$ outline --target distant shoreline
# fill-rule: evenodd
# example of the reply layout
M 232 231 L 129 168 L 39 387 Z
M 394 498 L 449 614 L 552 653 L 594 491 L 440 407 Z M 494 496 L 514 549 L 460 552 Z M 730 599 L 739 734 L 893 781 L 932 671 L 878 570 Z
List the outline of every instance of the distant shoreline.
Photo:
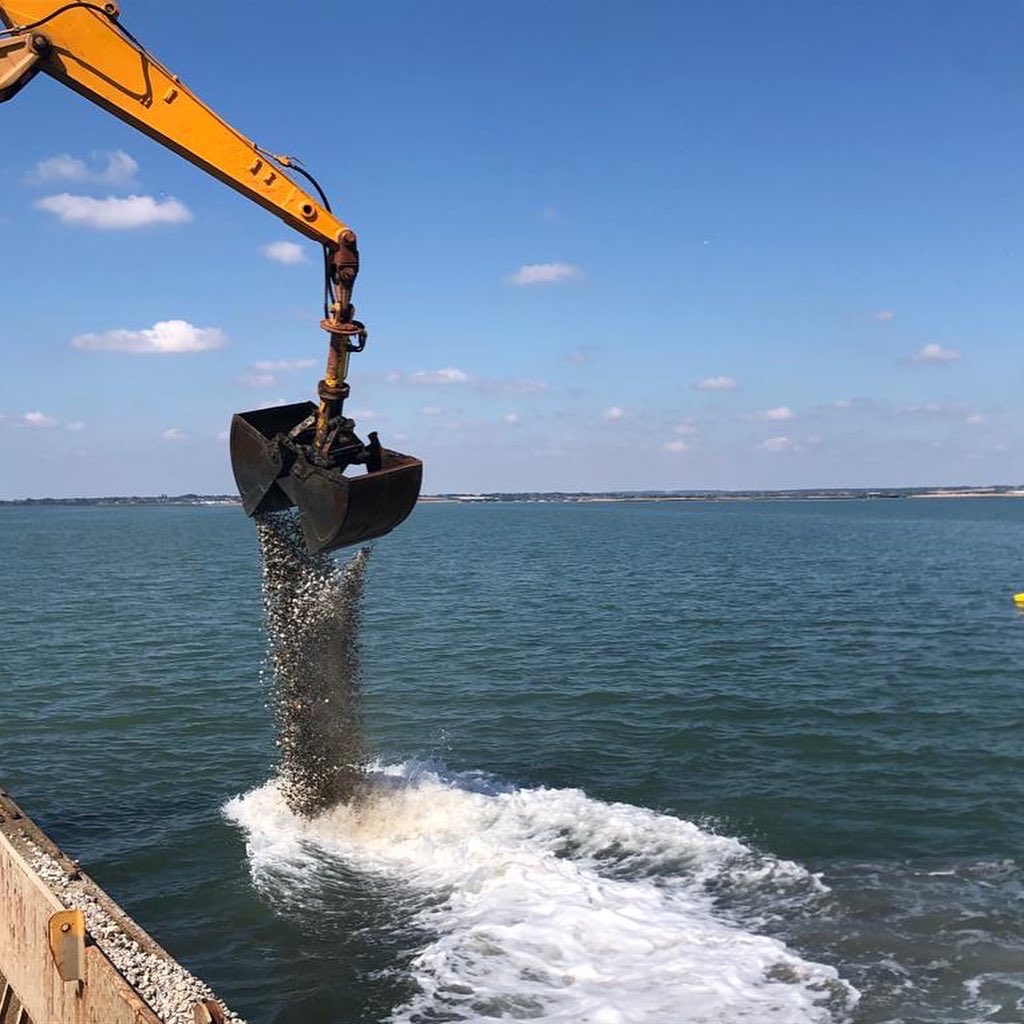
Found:
M 424 504 L 539 503 L 559 503 L 574 504 L 597 503 L 808 501 L 846 501 L 937 498 L 1024 498 L 1024 486 L 994 485 L 985 487 L 897 488 L 849 488 L 790 490 L 565 492 L 523 492 L 449 493 L 422 495 L 419 500 Z M 1 499 L 0 507 L 75 507 L 236 506 L 241 503 L 237 495 L 203 495 L 190 493 L 182 495 Z

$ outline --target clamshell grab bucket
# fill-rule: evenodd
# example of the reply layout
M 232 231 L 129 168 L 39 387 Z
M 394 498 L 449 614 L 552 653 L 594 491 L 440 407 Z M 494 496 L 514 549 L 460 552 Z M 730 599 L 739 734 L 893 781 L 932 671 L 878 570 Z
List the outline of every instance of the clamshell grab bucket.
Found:
M 422 481 L 422 463 L 417 458 L 379 447 L 379 464 L 368 471 L 345 476 L 346 465 L 320 465 L 308 458 L 317 406 L 312 401 L 235 414 L 231 423 L 230 444 L 232 466 L 244 509 L 248 516 L 297 507 L 307 548 L 312 555 L 367 541 L 390 532 L 408 516 L 417 501 Z

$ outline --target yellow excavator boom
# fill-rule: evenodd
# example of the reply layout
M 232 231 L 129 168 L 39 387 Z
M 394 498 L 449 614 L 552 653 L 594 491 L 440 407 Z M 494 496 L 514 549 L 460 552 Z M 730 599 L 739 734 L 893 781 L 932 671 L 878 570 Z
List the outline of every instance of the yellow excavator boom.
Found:
M 232 469 L 248 516 L 297 506 L 309 551 L 321 552 L 372 539 L 390 531 L 408 515 L 418 498 L 423 469 L 419 460 L 381 447 L 374 432 L 365 444 L 354 433 L 355 422 L 343 416 L 349 355 L 364 348 L 367 333 L 350 300 L 360 261 L 355 233 L 332 214 L 324 198 L 319 202 L 283 171 L 288 167 L 309 178 L 294 159 L 265 151 L 222 119 L 143 47 L 120 22 L 120 8 L 114 0 L 0 0 L 0 103 L 13 98 L 41 70 L 270 211 L 295 230 L 325 247 L 325 314 L 320 324 L 330 337 L 326 371 L 318 386 L 318 405 L 309 402 L 235 414 L 231 428 Z M 363 476 L 345 476 L 347 468 L 365 466 Z
M 293 229 L 331 248 L 337 248 L 347 227 L 281 170 L 277 160 L 231 126 L 203 103 L 184 83 L 118 27 L 119 7 L 113 0 L 101 4 L 57 2 L 53 0 L 0 0 L 0 19 L 8 30 L 28 26 L 12 36 L 0 37 L 0 93 L 20 88 L 38 71 L 42 71 L 280 217 Z

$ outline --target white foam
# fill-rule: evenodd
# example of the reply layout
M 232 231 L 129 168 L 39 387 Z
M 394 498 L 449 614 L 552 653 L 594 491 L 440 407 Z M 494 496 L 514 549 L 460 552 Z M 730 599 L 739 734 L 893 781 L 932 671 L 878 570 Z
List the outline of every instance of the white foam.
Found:
M 230 801 L 224 812 L 248 832 L 248 852 L 256 883 L 269 873 L 298 879 L 324 855 L 340 859 L 349 869 L 397 881 L 434 897 L 421 903 L 413 923 L 433 936 L 411 964 L 421 992 L 392 1015 L 395 1022 L 434 1019 L 483 1021 L 510 1018 L 595 1024 L 767 1021 L 789 1024 L 829 1021 L 858 997 L 833 968 L 804 961 L 775 939 L 753 933 L 717 914 L 706 884 L 726 872 L 733 883 L 752 852 L 736 839 L 714 835 L 689 822 L 628 805 L 602 803 L 576 790 L 497 789 L 402 766 L 378 766 L 376 796 L 358 809 L 338 807 L 309 822 L 290 814 L 274 782 Z M 771 877 L 809 876 L 793 863 L 763 860 L 749 868 L 751 885 Z

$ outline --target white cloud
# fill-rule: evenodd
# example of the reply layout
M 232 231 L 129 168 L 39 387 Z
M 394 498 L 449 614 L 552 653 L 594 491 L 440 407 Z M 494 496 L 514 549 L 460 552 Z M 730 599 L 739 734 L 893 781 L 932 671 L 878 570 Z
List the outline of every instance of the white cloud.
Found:
M 297 359 L 263 360 L 254 362 L 253 367 L 257 372 L 268 373 L 281 372 L 290 370 L 312 368 L 318 364 L 318 360 L 310 358 Z
M 756 448 L 767 452 L 776 453 L 792 450 L 795 448 L 795 444 L 788 436 L 777 436 L 768 438 L 759 443 Z
M 129 185 L 133 183 L 138 169 L 138 163 L 130 156 L 122 151 L 115 151 L 107 155 L 107 166 L 97 179 L 111 185 Z
M 519 286 L 552 283 L 582 279 L 583 275 L 582 271 L 577 265 L 555 262 L 551 263 L 530 264 L 522 265 L 509 279 L 510 283 Z
M 81 421 L 73 421 L 65 424 L 66 430 L 74 432 L 80 432 L 85 429 L 85 424 Z
M 680 436 L 693 436 L 699 433 L 698 427 L 693 419 L 687 419 L 672 428 L 674 433 Z
M 962 404 L 951 399 L 946 399 L 940 402 L 926 402 L 900 407 L 898 413 L 919 417 L 955 421 L 959 421 L 971 426 L 977 426 L 986 422 L 986 418 L 980 413 L 971 410 Z
M 128 187 L 135 184 L 135 176 L 138 170 L 138 163 L 128 154 L 119 150 L 102 154 L 93 154 L 105 159 L 105 165 L 98 168 L 92 168 L 83 160 L 67 154 L 61 154 L 39 161 L 29 175 L 29 181 L 36 185 L 52 181 L 69 181 L 102 184 L 111 186 Z
M 475 382 L 477 387 L 482 391 L 508 393 L 535 393 L 547 390 L 548 386 L 545 381 L 533 378 L 499 378 L 497 379 L 480 379 Z
M 515 425 L 520 423 L 520 415 L 514 412 L 510 412 L 505 414 L 503 418 L 504 422 L 511 425 Z
M 816 405 L 816 410 L 826 410 L 849 411 L 885 413 L 890 407 L 888 402 L 873 398 L 855 397 L 835 400 L 827 403 Z
M 590 357 L 588 353 L 581 349 L 577 349 L 565 355 L 566 362 L 572 365 L 583 365 L 589 362 Z
M 491 378 L 475 377 L 460 368 L 447 367 L 435 370 L 422 370 L 411 372 L 393 370 L 386 374 L 387 383 L 394 384 L 431 385 L 471 385 L 478 391 L 490 393 L 519 394 L 543 392 L 549 387 L 545 381 L 531 378 Z
M 386 378 L 389 383 L 442 384 L 456 384 L 467 383 L 470 379 L 469 374 L 459 368 L 449 367 L 431 371 L 423 370 L 407 373 L 393 371 L 388 373 Z
M 548 205 L 542 208 L 541 213 L 542 218 L 549 221 L 558 220 L 560 215 L 558 209 L 552 206 Z
M 217 433 L 215 437 L 216 441 L 220 443 L 224 443 L 228 442 L 230 436 L 228 430 L 222 430 Z
M 949 415 L 951 409 L 956 410 L 955 406 L 938 402 L 925 402 L 901 407 L 898 412 L 914 415 Z
M 607 421 L 613 422 L 618 421 L 624 418 L 625 414 L 624 410 L 620 407 L 616 406 L 612 406 L 602 413 L 602 418 Z
M 131 195 L 123 198 L 111 196 L 102 199 L 81 195 L 62 193 L 37 200 L 34 205 L 38 208 L 54 213 L 65 223 L 80 224 L 101 229 L 132 229 L 160 223 L 179 223 L 191 221 L 193 216 L 186 206 L 178 200 L 171 197 L 160 199 L 145 195 Z
M 449 367 L 433 371 L 417 371 L 411 374 L 411 378 L 415 383 L 444 384 L 452 384 L 465 383 L 470 379 L 468 374 L 461 369 Z
M 292 265 L 308 262 L 306 251 L 300 244 L 289 241 L 275 241 L 262 247 L 260 251 L 267 259 L 281 264 Z
M 421 409 L 421 413 L 426 416 L 438 416 L 444 414 L 445 410 L 441 407 L 437 406 L 426 406 Z
M 220 348 L 227 344 L 227 337 L 219 328 L 207 327 L 200 328 L 182 320 L 170 320 L 155 323 L 153 327 L 139 330 L 118 329 L 100 333 L 89 333 L 76 336 L 69 342 L 73 348 L 95 351 L 121 351 L 140 354 L 166 354 L 192 352 Z
M 691 450 L 690 444 L 683 440 L 673 440 L 663 444 L 663 449 L 667 451 L 678 453 L 685 453 Z
M 29 180 L 34 183 L 41 183 L 54 180 L 77 181 L 88 181 L 89 169 L 85 161 L 67 154 L 58 154 L 37 163 L 29 175 Z
M 766 410 L 758 414 L 758 418 L 765 421 L 786 421 L 794 418 L 795 414 L 788 406 L 781 406 Z
M 39 411 L 31 411 L 25 413 L 21 419 L 23 425 L 34 428 L 52 428 L 58 426 L 59 422 L 56 418 L 47 415 Z
M 693 385 L 694 389 L 705 391 L 730 391 L 735 390 L 739 387 L 737 383 L 733 378 L 726 376 L 712 377 L 706 378 Z
M 162 432 L 161 439 L 167 441 L 177 441 L 187 439 L 187 435 L 179 428 L 173 427 Z
M 273 374 L 265 373 L 250 373 L 239 376 L 239 382 L 248 387 L 258 388 L 271 386 L 275 384 L 277 379 Z
M 875 310 L 871 315 L 873 319 L 879 322 L 888 322 L 892 320 L 894 316 L 893 310 L 883 310 Z
M 912 361 L 921 363 L 942 364 L 959 360 L 963 357 L 959 350 L 944 347 L 937 343 L 925 344 L 912 358 Z

